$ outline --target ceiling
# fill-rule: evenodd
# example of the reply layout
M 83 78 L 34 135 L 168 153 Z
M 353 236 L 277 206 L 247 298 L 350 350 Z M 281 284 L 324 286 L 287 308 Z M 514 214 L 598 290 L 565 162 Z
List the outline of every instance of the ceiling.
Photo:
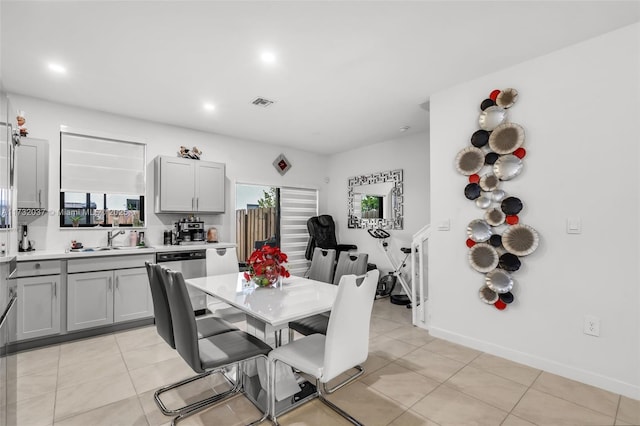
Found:
M 240 138 L 292 147 L 317 153 L 331 154 L 428 130 L 428 112 L 420 106 L 435 92 L 640 20 L 640 2 L 636 1 L 363 1 L 84 1 L 0 1 L 2 85 L 9 92 L 102 111 Z M 47 67 L 51 61 L 66 66 L 66 74 L 53 74 Z M 251 103 L 257 96 L 276 101 L 265 109 Z M 265 64 L 259 56 L 267 49 L 277 57 L 275 63 Z M 216 106 L 212 112 L 202 108 L 205 101 Z M 402 134 L 401 127 L 411 127 Z

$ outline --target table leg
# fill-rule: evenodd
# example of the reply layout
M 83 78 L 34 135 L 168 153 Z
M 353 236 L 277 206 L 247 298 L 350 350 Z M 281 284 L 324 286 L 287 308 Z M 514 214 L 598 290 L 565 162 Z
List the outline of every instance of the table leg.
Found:
M 285 328 L 287 324 L 275 327 L 265 323 L 260 320 L 250 316 L 247 316 L 247 331 L 252 334 L 270 344 L 276 347 L 282 346 L 282 329 Z M 271 336 L 274 336 L 274 340 L 271 340 Z

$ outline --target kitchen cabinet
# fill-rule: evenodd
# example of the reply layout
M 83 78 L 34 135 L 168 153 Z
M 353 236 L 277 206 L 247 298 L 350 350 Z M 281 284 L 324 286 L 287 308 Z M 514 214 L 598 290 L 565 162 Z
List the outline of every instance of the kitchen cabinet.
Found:
M 113 257 L 102 259 L 87 259 L 69 260 L 68 264 L 67 291 L 67 329 L 71 331 L 107 325 L 120 322 L 153 317 L 153 305 L 146 270 L 143 266 L 145 260 L 154 261 L 152 256 L 133 256 Z M 118 265 L 127 266 L 138 266 L 125 269 L 112 269 Z
M 27 138 L 21 138 L 21 143 L 16 149 L 17 189 L 17 207 L 20 209 L 41 209 L 46 210 L 48 207 L 48 176 L 49 148 L 48 141 L 39 139 Z
M 60 261 L 43 261 L 41 262 L 31 262 L 19 263 L 17 269 L 16 287 L 17 291 L 17 324 L 15 340 L 19 341 L 27 339 L 52 335 L 60 333 L 61 328 L 60 317 L 61 300 L 60 287 L 61 282 L 60 275 Z
M 69 275 L 67 279 L 67 329 L 71 331 L 111 324 L 113 323 L 113 271 L 101 271 L 99 272 L 92 272 Z
M 154 313 L 152 300 L 146 268 L 137 268 L 133 269 L 114 271 L 115 282 L 114 303 L 114 321 L 115 323 L 137 319 L 152 317 Z
M 225 213 L 225 165 L 221 163 L 187 159 L 176 157 L 158 156 L 155 162 L 155 213 L 176 212 Z

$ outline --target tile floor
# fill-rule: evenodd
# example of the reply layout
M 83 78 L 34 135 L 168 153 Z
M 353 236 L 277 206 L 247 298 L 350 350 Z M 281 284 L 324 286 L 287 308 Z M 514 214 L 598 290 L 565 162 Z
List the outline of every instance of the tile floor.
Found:
M 511 426 L 550 425 L 640 425 L 640 402 L 438 339 L 410 325 L 410 311 L 380 299 L 375 305 L 371 323 L 370 355 L 365 365 L 367 373 L 361 379 L 338 391 L 329 398 L 366 425 L 494 425 Z M 133 425 L 163 426 L 169 424 L 170 418 L 162 415 L 153 402 L 153 393 L 156 388 L 191 375 L 193 371 L 157 336 L 154 326 L 18 353 L 17 414 L 18 426 Z M 180 425 L 239 425 L 259 417 L 259 412 L 241 395 L 214 409 L 210 409 L 183 421 Z M 340 425 L 349 424 L 316 400 L 281 417 L 282 425 Z M 190 400 L 189 395 L 200 396 L 217 383 L 202 381 L 167 397 L 169 402 Z

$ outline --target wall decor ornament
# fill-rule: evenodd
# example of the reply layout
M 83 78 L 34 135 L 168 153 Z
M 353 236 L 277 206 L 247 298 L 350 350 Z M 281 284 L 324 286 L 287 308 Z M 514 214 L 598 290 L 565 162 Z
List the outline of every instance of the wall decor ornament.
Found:
M 478 122 L 479 129 L 471 135 L 470 144 L 459 151 L 455 159 L 455 167 L 460 174 L 468 176 L 463 195 L 484 211 L 482 218 L 472 220 L 467 227 L 465 244 L 469 249 L 468 260 L 471 268 L 484 275 L 484 282 L 477 293 L 481 301 L 501 311 L 516 300 L 512 290 L 518 286 L 512 275 L 522 267 L 521 258 L 534 252 L 539 245 L 539 235 L 535 229 L 521 222 L 520 214 L 525 210 L 525 203 L 519 198 L 510 194 L 502 187 L 503 183 L 516 178 L 522 173 L 527 152 L 523 146 L 526 132 L 522 126 L 509 120 L 509 111 L 519 99 L 517 89 L 508 88 L 501 90 L 492 90 L 488 98 L 481 101 Z
M 280 174 L 283 175 L 287 173 L 288 171 L 292 166 L 288 159 L 283 155 L 285 154 L 281 154 L 273 161 L 273 165 Z

